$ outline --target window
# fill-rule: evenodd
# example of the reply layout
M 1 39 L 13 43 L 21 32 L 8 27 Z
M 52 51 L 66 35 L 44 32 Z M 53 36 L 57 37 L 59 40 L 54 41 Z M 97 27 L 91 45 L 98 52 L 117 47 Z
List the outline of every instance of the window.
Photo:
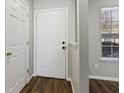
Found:
M 110 8 L 102 8 L 101 11 L 101 36 L 102 52 L 102 57 L 105 58 L 119 58 L 119 8 L 117 7 L 114 7 Z

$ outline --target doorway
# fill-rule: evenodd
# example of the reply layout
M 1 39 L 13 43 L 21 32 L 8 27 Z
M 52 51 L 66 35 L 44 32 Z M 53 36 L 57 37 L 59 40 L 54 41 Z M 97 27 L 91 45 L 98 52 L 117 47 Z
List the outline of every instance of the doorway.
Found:
M 58 9 L 53 9 L 39 10 L 35 10 L 35 16 L 34 14 L 35 20 L 35 38 L 34 40 L 35 44 L 34 43 L 35 50 L 34 48 L 35 52 L 35 72 L 36 76 L 52 77 L 57 78 L 66 79 L 64 78 L 68 77 L 68 9 L 66 8 L 60 8 Z

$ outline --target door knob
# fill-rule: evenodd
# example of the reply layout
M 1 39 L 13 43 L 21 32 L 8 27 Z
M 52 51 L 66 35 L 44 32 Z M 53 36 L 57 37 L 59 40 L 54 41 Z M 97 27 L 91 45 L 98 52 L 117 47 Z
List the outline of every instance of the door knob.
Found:
M 63 46 L 62 49 L 66 49 L 67 48 Z
M 13 54 L 11 52 L 7 52 L 6 54 L 7 56 L 11 56 Z

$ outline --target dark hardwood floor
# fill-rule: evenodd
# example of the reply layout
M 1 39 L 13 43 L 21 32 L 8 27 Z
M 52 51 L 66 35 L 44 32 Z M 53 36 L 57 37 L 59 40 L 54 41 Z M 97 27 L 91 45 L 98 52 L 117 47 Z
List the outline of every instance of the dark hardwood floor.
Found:
M 33 77 L 29 83 L 30 84 L 28 84 L 24 87 L 20 93 L 72 93 L 72 90 L 70 82 L 65 80 L 50 78 L 43 77 L 39 77 L 37 76 L 38 77 Z M 90 85 L 89 93 L 119 93 L 119 84 L 118 82 L 110 81 L 106 81 L 100 80 L 90 79 L 90 82 L 89 87 Z
M 28 83 L 30 84 L 28 84 L 24 87 L 20 93 L 72 93 L 72 90 L 70 82 L 65 80 L 56 79 L 52 78 L 40 77 L 33 77 L 31 81 Z
M 90 79 L 89 83 L 90 82 L 89 86 L 90 85 L 89 89 L 90 88 L 89 92 L 90 90 L 90 93 L 119 93 L 119 83 L 118 82 L 110 81 L 106 81 L 100 80 Z

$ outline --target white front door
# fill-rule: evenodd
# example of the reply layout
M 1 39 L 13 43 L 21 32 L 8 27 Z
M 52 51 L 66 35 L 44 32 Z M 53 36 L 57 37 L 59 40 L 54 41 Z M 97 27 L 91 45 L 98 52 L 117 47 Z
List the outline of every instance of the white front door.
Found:
M 19 93 L 19 92 L 24 86 L 27 82 L 27 50 L 27 34 L 26 15 L 27 15 L 26 11 L 27 11 L 23 3 L 19 0 L 6 0 L 6 93 Z
M 67 46 L 66 29 L 67 28 L 66 25 L 67 18 L 66 13 L 66 9 L 62 9 L 58 10 L 52 10 L 40 11 L 36 13 L 36 75 L 41 76 L 50 77 L 61 78 L 65 79 L 66 71 L 66 50 Z

